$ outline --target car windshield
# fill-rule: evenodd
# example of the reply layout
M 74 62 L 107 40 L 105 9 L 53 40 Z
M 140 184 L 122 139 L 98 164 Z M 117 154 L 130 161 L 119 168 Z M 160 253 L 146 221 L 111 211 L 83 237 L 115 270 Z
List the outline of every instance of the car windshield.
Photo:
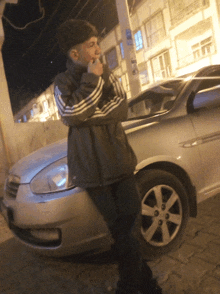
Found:
M 186 83 L 185 79 L 174 79 L 168 81 L 152 87 L 144 91 L 135 97 L 130 99 L 128 103 L 129 107 L 128 116 L 128 120 L 132 119 L 143 118 L 141 117 L 151 116 L 165 112 L 171 109 L 178 95 Z

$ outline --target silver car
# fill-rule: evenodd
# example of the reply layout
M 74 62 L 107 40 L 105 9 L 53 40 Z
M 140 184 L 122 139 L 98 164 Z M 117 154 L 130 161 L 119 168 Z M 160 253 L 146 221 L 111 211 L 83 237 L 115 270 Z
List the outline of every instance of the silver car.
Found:
M 138 161 L 135 173 L 142 199 L 142 211 L 140 219 L 140 232 L 139 236 L 147 256 L 151 258 L 164 254 L 178 247 L 182 241 L 189 217 L 196 217 L 198 203 L 220 192 L 220 65 L 213 65 L 201 69 L 195 73 L 178 79 L 171 79 L 159 84 L 155 85 L 129 101 L 129 119 L 123 123 L 130 143 L 136 154 Z M 66 139 L 43 148 L 22 159 L 11 168 L 10 174 L 6 181 L 4 198 L 1 205 L 1 210 L 11 230 L 22 243 L 36 251 L 43 254 L 57 256 L 86 252 L 97 252 L 109 247 L 112 241 L 107 228 L 101 216 L 85 191 L 78 187 L 69 187 L 67 177 L 68 172 L 66 156 L 67 152 L 67 144 Z

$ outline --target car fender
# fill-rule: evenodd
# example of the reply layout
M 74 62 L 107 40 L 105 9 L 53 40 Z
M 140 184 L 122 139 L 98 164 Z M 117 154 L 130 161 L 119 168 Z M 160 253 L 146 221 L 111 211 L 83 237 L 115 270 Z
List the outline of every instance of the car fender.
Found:
M 183 170 L 184 170 L 187 175 L 191 178 L 192 178 L 190 172 L 186 167 L 186 164 L 181 160 L 181 156 L 176 157 L 167 155 L 158 155 L 156 156 L 150 157 L 146 159 L 143 160 L 136 165 L 135 173 L 139 172 L 140 170 L 145 169 L 149 166 L 154 164 L 161 163 L 168 163 L 173 164 L 179 167 Z
M 198 202 L 197 195 L 196 187 L 195 183 L 197 179 L 193 178 L 194 173 L 191 169 L 187 169 L 186 167 L 181 160 L 181 156 L 177 157 L 167 156 L 162 155 L 160 156 L 151 157 L 142 161 L 138 163 L 135 170 L 135 174 L 138 180 L 139 175 L 143 170 L 150 169 L 158 169 L 165 170 L 173 174 L 178 177 L 178 178 L 183 184 L 185 186 L 188 197 L 190 208 L 190 216 L 192 217 L 196 217 L 197 213 L 197 200 Z
M 158 155 L 156 156 L 150 157 L 144 160 L 143 160 L 136 165 L 135 174 L 139 173 L 142 170 L 149 168 L 164 169 L 165 165 L 166 166 L 166 170 L 171 172 L 173 174 L 174 166 L 182 170 L 188 177 L 191 183 L 192 187 L 197 187 L 197 178 L 194 177 L 195 174 L 193 165 L 189 167 L 188 163 L 184 162 L 180 156 L 177 157 L 165 155 Z M 179 178 L 181 182 L 182 180 L 183 179 Z

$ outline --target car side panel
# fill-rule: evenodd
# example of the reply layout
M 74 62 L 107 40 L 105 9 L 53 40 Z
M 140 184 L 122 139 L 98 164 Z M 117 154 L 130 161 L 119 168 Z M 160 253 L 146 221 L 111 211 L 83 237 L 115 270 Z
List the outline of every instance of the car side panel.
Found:
M 200 151 L 203 164 L 204 174 L 204 181 L 206 187 L 204 191 L 205 196 L 203 197 L 208 197 L 220 191 L 220 177 L 219 179 L 220 171 L 220 154 L 219 150 L 220 146 L 220 106 L 215 109 L 208 110 L 202 110 L 202 109 L 195 113 L 190 116 L 194 126 L 196 134 L 198 147 Z
M 150 164 L 161 161 L 174 163 L 184 169 L 191 179 L 193 185 L 195 185 L 197 192 L 204 188 L 203 173 L 203 168 L 199 151 L 198 146 L 188 146 L 187 142 L 193 140 L 196 136 L 192 123 L 188 116 L 186 116 L 165 119 L 147 123 L 145 119 L 140 121 L 138 126 L 136 122 L 136 128 L 130 128 L 127 132 L 129 141 L 136 154 L 138 161 L 137 169 L 141 169 Z

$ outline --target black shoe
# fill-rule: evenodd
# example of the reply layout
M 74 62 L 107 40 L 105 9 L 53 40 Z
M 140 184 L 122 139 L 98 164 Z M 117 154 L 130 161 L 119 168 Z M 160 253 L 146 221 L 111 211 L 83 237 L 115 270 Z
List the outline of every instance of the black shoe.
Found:
M 162 289 L 158 284 L 156 280 L 157 279 L 152 279 L 150 280 L 140 287 L 140 290 L 142 294 L 162 294 Z
M 131 285 L 130 283 L 130 285 L 127 283 L 123 283 L 119 280 L 117 284 L 117 288 L 115 294 L 142 294 L 142 293 L 139 289 L 138 285 L 134 286 L 136 285 Z

